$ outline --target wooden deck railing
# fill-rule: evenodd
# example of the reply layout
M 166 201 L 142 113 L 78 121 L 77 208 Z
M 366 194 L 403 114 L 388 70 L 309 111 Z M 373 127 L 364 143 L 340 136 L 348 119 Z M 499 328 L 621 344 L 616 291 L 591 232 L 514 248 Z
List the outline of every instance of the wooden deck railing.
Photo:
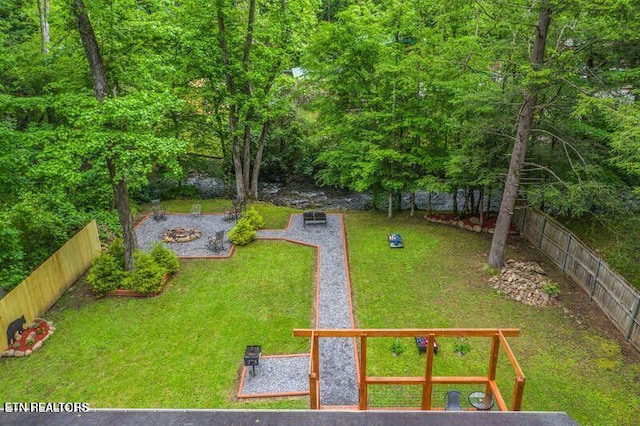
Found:
M 311 351 L 309 371 L 310 397 L 310 409 L 320 409 L 320 401 L 319 338 L 360 338 L 359 371 L 359 410 L 368 410 L 368 385 L 422 385 L 422 395 L 420 405 L 421 410 L 431 410 L 431 404 L 433 385 L 440 384 L 475 384 L 484 385 L 486 394 L 491 395 L 500 411 L 520 411 L 525 381 L 525 377 L 506 339 L 508 337 L 519 337 L 519 329 L 459 329 L 294 329 L 294 336 L 311 338 Z M 424 376 L 384 377 L 367 375 L 367 343 L 369 338 L 392 337 L 414 337 L 417 336 L 428 336 L 425 371 Z M 437 337 L 483 337 L 492 339 L 487 376 L 433 376 L 433 366 L 435 342 Z M 496 379 L 499 354 L 502 347 L 516 375 L 513 397 L 510 410 L 508 407 L 497 384 Z

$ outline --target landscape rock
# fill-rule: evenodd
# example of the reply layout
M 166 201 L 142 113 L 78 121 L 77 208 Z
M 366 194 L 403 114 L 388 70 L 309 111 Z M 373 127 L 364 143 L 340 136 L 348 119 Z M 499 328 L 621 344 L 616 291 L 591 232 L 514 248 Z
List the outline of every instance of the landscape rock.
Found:
M 516 301 L 531 306 L 551 306 L 558 304 L 558 296 L 550 294 L 543 289 L 556 284 L 548 278 L 546 271 L 537 263 L 522 261 L 508 260 L 505 265 L 500 274 L 490 277 L 488 282 L 498 293 L 503 294 Z

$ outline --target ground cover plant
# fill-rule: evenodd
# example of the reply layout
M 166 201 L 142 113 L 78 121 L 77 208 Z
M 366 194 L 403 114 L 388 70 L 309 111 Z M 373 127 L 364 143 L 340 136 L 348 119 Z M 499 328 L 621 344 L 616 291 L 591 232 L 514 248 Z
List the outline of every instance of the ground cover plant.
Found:
M 565 411 L 582 424 L 603 425 L 632 425 L 637 417 L 640 398 L 638 355 L 630 346 L 621 344 L 619 335 L 598 310 L 589 304 L 583 292 L 567 281 L 533 251 L 513 240 L 507 256 L 539 260 L 562 289 L 561 306 L 554 308 L 542 308 L 522 305 L 497 294 L 485 284 L 486 274 L 483 270 L 490 245 L 489 237 L 402 216 L 389 220 L 385 216 L 369 212 L 349 212 L 346 223 L 357 326 L 374 328 L 505 327 L 521 328 L 521 337 L 508 339 L 526 376 L 523 410 L 540 411 Z M 469 339 L 469 350 L 463 357 L 455 353 L 457 339 L 438 339 L 439 348 L 434 367 L 434 375 L 486 375 L 490 341 L 486 339 Z M 369 339 L 369 375 L 423 375 L 426 357 L 419 355 L 411 338 L 404 341 L 405 352 L 399 356 L 392 356 L 392 340 Z M 370 386 L 370 393 L 374 404 L 403 405 L 421 394 L 415 389 Z M 508 402 L 512 393 L 515 375 L 501 354 L 498 372 L 499 386 Z M 433 404 L 442 406 L 446 390 L 456 389 L 466 392 L 482 389 L 454 385 L 434 387 Z M 386 237 L 389 232 L 401 233 L 406 246 L 401 250 L 389 250 Z
M 312 319 L 314 249 L 276 241 L 259 241 L 237 250 L 231 259 L 182 261 L 182 269 L 170 282 L 166 291 L 158 297 L 147 299 L 94 299 L 81 303 L 84 284 L 76 284 L 46 316 L 57 325 L 57 333 L 35 356 L 19 360 L 1 359 L 3 376 L 10 379 L 0 381 L 0 401 L 41 401 L 54 400 L 87 402 L 94 407 L 165 407 L 184 408 L 243 407 L 248 408 L 271 407 L 303 408 L 309 404 L 307 399 L 240 402 L 235 399 L 245 345 L 261 343 L 264 355 L 308 352 L 308 340 L 292 338 L 292 328 L 309 328 Z

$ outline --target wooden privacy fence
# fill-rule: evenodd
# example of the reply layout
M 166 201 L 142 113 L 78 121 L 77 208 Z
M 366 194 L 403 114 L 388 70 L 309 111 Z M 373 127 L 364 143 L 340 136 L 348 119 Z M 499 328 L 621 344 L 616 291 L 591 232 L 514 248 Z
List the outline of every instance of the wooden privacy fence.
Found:
M 360 338 L 360 344 L 358 380 L 359 384 L 359 410 L 369 410 L 368 385 L 413 385 L 422 387 L 421 400 L 419 405 L 421 410 L 432 410 L 432 397 L 433 385 L 446 384 L 471 384 L 484 386 L 484 393 L 495 399 L 499 411 L 520 411 L 524 389 L 525 377 L 505 337 L 519 337 L 519 329 L 294 329 L 294 337 L 306 337 L 311 339 L 309 374 L 310 409 L 320 409 L 320 363 L 319 342 L 320 338 Z M 425 335 L 428 339 L 425 370 L 423 376 L 395 377 L 376 377 L 367 375 L 367 339 L 386 337 L 414 337 Z M 432 376 L 436 337 L 483 337 L 492 339 L 491 349 L 486 376 Z M 516 374 L 515 383 L 511 408 L 508 407 L 498 387 L 496 380 L 499 353 L 501 348 L 504 350 L 510 363 Z
M 595 302 L 634 347 L 640 351 L 640 323 L 638 318 L 640 307 L 640 292 L 632 286 L 593 251 L 562 225 L 542 212 L 527 208 L 517 208 L 514 214 L 513 222 L 519 229 L 522 235 L 560 267 L 561 271 L 569 276 L 584 290 L 588 293 L 591 301 Z
M 6 332 L 9 324 L 23 315 L 28 323 L 45 313 L 74 282 L 87 270 L 94 258 L 98 256 L 101 250 L 97 226 L 95 220 L 86 226 L 48 259 L 20 284 L 0 300 L 0 348 L 4 349 L 8 345 Z

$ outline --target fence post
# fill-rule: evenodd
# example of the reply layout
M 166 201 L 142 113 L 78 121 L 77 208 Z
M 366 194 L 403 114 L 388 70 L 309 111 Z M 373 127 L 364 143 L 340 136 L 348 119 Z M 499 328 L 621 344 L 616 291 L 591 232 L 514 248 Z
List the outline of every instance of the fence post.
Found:
M 640 309 L 640 295 L 636 300 L 636 301 L 630 321 L 629 327 L 626 336 L 625 340 L 628 341 L 630 340 L 634 325 Z
M 596 286 L 599 273 L 601 266 L 601 262 L 602 262 L 600 258 L 598 258 L 598 263 L 596 271 L 596 274 L 591 276 L 591 287 L 590 298 L 590 302 L 592 302 L 595 291 Z
M 569 235 L 566 247 L 563 255 L 561 267 L 561 272 L 564 273 L 566 268 L 566 265 L 568 254 L 572 240 L 572 235 L 571 233 L 567 234 Z
M 538 250 L 540 250 L 541 249 L 542 241 L 544 237 L 544 234 L 546 226 L 547 220 L 546 216 L 547 215 L 543 216 L 543 223 L 540 236 L 538 243 Z

